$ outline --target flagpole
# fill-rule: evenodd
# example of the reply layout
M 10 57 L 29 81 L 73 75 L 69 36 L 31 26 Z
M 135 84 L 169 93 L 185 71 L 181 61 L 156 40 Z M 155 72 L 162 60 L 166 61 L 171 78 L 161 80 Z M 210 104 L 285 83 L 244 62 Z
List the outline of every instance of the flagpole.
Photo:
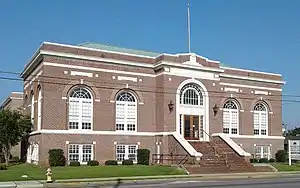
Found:
M 191 53 L 191 42 L 190 37 L 191 39 L 190 32 L 190 0 L 188 0 L 188 13 L 187 11 L 188 16 L 187 14 L 188 18 L 187 17 L 188 20 L 188 52 Z

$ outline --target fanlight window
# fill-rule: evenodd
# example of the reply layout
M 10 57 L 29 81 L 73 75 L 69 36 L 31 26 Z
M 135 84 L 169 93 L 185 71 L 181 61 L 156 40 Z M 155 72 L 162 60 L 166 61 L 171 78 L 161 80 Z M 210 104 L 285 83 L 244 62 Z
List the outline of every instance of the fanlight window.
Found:
M 223 133 L 228 134 L 238 134 L 239 120 L 238 106 L 237 105 L 233 100 L 229 100 L 224 104 L 223 109 Z
M 117 96 L 116 101 L 116 130 L 119 131 L 137 131 L 137 107 L 136 100 L 133 94 L 127 91 L 123 91 Z
M 71 91 L 69 99 L 69 129 L 90 130 L 92 129 L 92 124 L 93 106 L 92 97 L 91 93 L 87 89 L 82 87 L 78 87 Z
M 189 105 L 198 105 L 203 106 L 203 98 L 201 90 L 199 86 L 195 84 L 187 84 L 181 89 L 180 96 L 180 104 Z
M 268 127 L 268 113 L 266 105 L 262 102 L 258 103 L 257 103 L 254 108 L 254 135 L 267 135 Z

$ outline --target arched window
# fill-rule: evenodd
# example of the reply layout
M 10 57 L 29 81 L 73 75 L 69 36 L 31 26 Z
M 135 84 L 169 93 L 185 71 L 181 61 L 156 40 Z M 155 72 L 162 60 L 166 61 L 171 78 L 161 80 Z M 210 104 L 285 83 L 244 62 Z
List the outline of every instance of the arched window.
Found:
M 197 105 L 203 106 L 203 98 L 201 90 L 199 86 L 195 84 L 187 84 L 181 89 L 180 96 L 180 104 L 189 105 L 194 105 L 199 106 Z
M 92 95 L 89 90 L 83 87 L 76 87 L 70 92 L 69 99 L 69 129 L 90 130 L 92 129 L 93 115 L 93 108 Z
M 37 130 L 41 130 L 41 114 L 42 100 L 41 89 L 39 89 L 38 94 L 38 119 L 37 126 Z
M 34 126 L 34 99 L 35 101 L 34 97 L 34 93 L 32 91 L 31 98 L 31 122 Z
M 118 95 L 116 99 L 116 130 L 119 131 L 137 131 L 137 126 L 136 128 L 137 120 L 137 106 L 135 97 L 131 93 L 127 91 L 124 91 L 119 94 Z
M 223 133 L 228 134 L 238 134 L 239 120 L 238 106 L 237 105 L 233 100 L 229 100 L 224 104 L 223 109 Z
M 268 129 L 268 111 L 266 105 L 262 102 L 260 102 L 256 104 L 254 108 L 254 135 L 267 135 Z

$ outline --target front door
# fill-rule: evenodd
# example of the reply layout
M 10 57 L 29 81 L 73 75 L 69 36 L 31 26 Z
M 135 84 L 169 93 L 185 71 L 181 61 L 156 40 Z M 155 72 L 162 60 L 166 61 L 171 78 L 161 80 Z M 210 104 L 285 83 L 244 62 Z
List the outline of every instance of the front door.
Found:
M 195 115 L 184 115 L 184 136 L 186 140 L 199 140 L 199 116 Z

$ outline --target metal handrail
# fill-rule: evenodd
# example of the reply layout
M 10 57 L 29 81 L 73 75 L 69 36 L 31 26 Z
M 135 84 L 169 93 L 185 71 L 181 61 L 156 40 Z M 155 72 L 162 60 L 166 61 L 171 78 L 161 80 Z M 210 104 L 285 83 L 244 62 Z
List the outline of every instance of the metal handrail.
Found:
M 228 165 L 228 158 L 227 160 L 228 156 L 227 153 L 221 153 L 217 152 L 217 147 L 215 149 L 214 145 L 213 147 L 215 154 L 216 157 L 216 153 L 219 153 L 221 155 L 225 162 L 226 166 Z M 217 146 L 216 142 L 215 144 L 214 138 L 205 131 L 203 130 L 205 129 L 200 129 L 200 131 L 201 131 L 207 135 L 208 137 L 209 135 L 209 137 L 212 142 L 209 142 L 210 144 L 213 143 Z M 225 154 L 225 157 L 222 155 Z

